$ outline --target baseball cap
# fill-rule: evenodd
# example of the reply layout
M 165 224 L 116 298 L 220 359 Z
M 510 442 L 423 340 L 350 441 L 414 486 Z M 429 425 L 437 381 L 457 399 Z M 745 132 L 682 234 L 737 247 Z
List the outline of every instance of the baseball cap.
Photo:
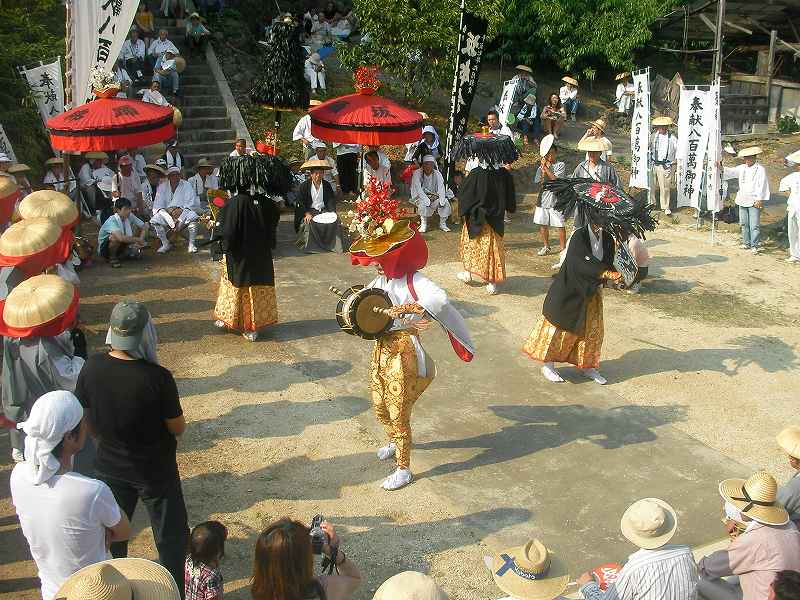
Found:
M 110 325 L 107 342 L 113 349 L 127 351 L 134 350 L 140 346 L 143 333 L 150 317 L 148 310 L 143 303 L 130 299 L 125 299 L 116 304 L 112 311 L 110 319 Z

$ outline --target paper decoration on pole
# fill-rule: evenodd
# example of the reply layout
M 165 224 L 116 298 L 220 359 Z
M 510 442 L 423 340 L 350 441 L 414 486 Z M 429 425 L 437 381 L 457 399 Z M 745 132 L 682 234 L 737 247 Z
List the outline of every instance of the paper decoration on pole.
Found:
M 46 127 L 47 120 L 64 112 L 64 91 L 60 56 L 54 62 L 29 69 L 20 66 L 20 74 L 26 79 L 33 94 L 42 120 Z
M 450 180 L 455 160 L 453 152 L 466 131 L 467 123 L 478 80 L 485 39 L 488 26 L 488 21 L 465 10 L 464 4 L 462 0 L 461 11 L 458 48 L 451 97 L 451 109 L 446 140 L 447 160 L 446 174 L 445 181 Z
M 512 116 L 512 106 L 517 82 L 513 80 L 505 81 L 498 108 L 498 119 L 501 124 L 508 124 L 514 120 L 509 121 Z
M 2 125 L 0 125 L 0 153 L 4 153 L 14 162 L 18 162 L 15 154 L 11 143 Z
M 713 213 L 721 211 L 723 207 L 721 171 L 717 163 L 721 160 L 722 150 L 722 140 L 720 116 L 720 90 L 719 79 L 711 87 L 707 109 L 709 116 L 709 130 L 708 153 L 707 200 L 707 209 Z
M 700 194 L 705 167 L 705 162 L 707 155 L 709 132 L 709 123 L 707 106 L 711 101 L 709 92 L 697 89 L 682 88 L 681 92 L 679 112 L 678 131 L 678 148 L 677 152 L 678 166 L 678 175 L 677 188 L 678 194 L 677 205 L 681 207 L 690 206 L 694 208 L 699 208 L 700 202 Z
M 633 83 L 635 90 L 633 117 L 631 128 L 631 173 L 629 186 L 641 189 L 650 189 L 649 174 L 650 169 L 649 160 L 650 105 L 650 93 L 649 68 L 633 73 Z
M 70 4 L 72 21 L 71 62 L 72 106 L 79 106 L 91 100 L 93 96 L 90 84 L 91 71 L 95 67 L 109 72 L 113 71 L 113 65 L 118 57 L 125 39 L 131 28 L 140 0 L 71 0 Z

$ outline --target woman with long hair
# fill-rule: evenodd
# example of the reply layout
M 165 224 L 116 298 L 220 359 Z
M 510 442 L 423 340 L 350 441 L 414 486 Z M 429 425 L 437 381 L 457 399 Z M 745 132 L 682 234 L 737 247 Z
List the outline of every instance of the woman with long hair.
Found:
M 542 126 L 545 133 L 554 135 L 555 138 L 558 139 L 559 133 L 563 126 L 566 120 L 566 112 L 562 104 L 560 96 L 556 93 L 552 93 L 548 98 L 548 101 L 542 112 Z
M 251 583 L 251 596 L 253 600 L 346 600 L 360 585 L 362 575 L 340 547 L 340 541 L 332 525 L 326 522 L 320 524 L 328 539 L 322 546 L 322 554 L 335 563 L 337 574 L 314 576 L 314 557 L 309 527 L 284 517 L 272 524 L 260 534 L 256 542 L 253 572 Z

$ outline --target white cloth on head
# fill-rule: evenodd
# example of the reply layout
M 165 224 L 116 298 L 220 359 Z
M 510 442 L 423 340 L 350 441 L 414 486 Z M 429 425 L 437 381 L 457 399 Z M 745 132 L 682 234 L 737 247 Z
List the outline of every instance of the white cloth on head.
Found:
M 159 184 L 153 204 L 153 210 L 154 214 L 162 209 L 174 207 L 178 207 L 186 209 L 196 209 L 201 210 L 199 203 L 199 199 L 193 187 L 188 181 L 181 179 L 173 192 L 170 182 L 167 179 Z
M 36 401 L 26 421 L 17 424 L 17 428 L 23 430 L 26 435 L 25 441 L 26 473 L 30 481 L 35 485 L 43 484 L 61 469 L 61 463 L 51 452 L 62 441 L 64 436 L 79 424 L 83 416 L 83 408 L 73 393 L 66 391 L 53 391 L 45 394 Z

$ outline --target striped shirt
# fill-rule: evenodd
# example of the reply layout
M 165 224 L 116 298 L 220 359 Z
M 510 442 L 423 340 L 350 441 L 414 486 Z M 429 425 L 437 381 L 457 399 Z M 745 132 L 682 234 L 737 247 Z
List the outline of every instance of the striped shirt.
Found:
M 610 584 L 604 593 L 595 582 L 586 583 L 580 590 L 586 600 L 695 600 L 698 575 L 696 563 L 689 547 L 681 545 L 668 545 L 655 550 L 640 549 L 630 556 L 628 561 L 620 572 L 615 582 Z

